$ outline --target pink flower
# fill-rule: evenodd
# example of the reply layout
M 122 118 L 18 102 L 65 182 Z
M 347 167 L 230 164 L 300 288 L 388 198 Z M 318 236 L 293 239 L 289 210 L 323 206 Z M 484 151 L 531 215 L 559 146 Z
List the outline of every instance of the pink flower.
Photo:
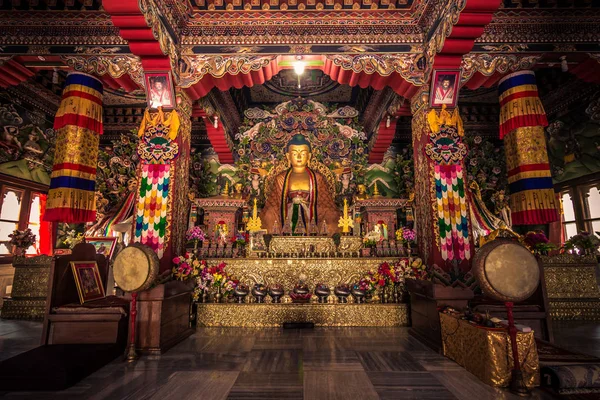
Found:
M 182 261 L 181 260 L 179 256 L 178 256 L 174 258 L 173 259 L 173 263 L 178 264 Z

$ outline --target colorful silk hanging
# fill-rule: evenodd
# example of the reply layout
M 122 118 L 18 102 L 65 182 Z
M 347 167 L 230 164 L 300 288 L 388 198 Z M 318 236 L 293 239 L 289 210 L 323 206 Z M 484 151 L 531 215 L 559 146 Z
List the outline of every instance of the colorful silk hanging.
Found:
M 456 108 L 451 114 L 443 107 L 439 113 L 433 109 L 427 114 L 427 119 L 430 130 L 429 141 L 425 147 L 425 154 L 433 161 L 434 195 L 436 200 L 437 222 L 436 230 L 439 235 L 439 248 L 443 260 L 469 260 L 471 256 L 471 246 L 469 234 L 469 212 L 466 195 L 464 173 L 464 158 L 467 152 L 466 146 L 461 142 L 464 134 L 462 121 Z
M 544 224 L 558 220 L 558 215 L 546 146 L 544 127 L 548 125 L 544 109 L 538 96 L 534 73 L 530 71 L 520 71 L 502 79 L 499 85 L 501 110 L 500 115 L 500 136 L 504 138 L 510 193 L 510 206 L 513 225 L 523 225 Z
M 102 83 L 90 75 L 79 73 L 71 73 L 67 77 L 61 103 L 54 122 L 57 137 L 54 161 L 44 220 L 69 223 L 78 223 L 95 221 L 96 215 L 95 182 L 99 143 L 99 137 L 103 132 L 103 109 L 102 96 L 103 90 Z
M 172 188 L 171 182 L 175 177 L 175 161 L 179 153 L 179 147 L 175 140 L 180 126 L 177 111 L 173 110 L 166 115 L 161 109 L 152 117 L 147 109 L 140 130 L 141 139 L 138 145 L 138 152 L 141 162 L 138 184 L 138 191 L 134 213 L 134 241 L 147 245 L 157 253 L 158 257 L 162 258 L 168 245 L 171 228 L 172 208 Z
M 539 98 L 535 75 L 533 71 L 519 71 L 505 77 L 499 82 L 500 122 L 499 130 L 501 139 L 514 130 L 521 127 L 536 126 L 547 126 L 548 124 L 545 112 L 542 104 Z

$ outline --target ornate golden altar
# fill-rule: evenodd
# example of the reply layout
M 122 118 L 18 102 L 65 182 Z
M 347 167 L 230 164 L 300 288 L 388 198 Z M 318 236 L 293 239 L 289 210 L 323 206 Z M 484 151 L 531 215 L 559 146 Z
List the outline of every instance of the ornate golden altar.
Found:
M 44 318 L 48 289 L 48 284 L 53 257 L 43 255 L 35 257 L 15 257 L 13 264 L 15 269 L 13 285 L 11 296 L 4 301 L 2 309 L 2 319 L 29 319 L 40 320 Z
M 370 270 L 376 270 L 380 264 L 386 261 L 391 263 L 396 262 L 398 258 L 302 258 L 210 259 L 209 264 L 216 264 L 222 261 L 227 264 L 227 271 L 241 281 L 251 286 L 258 282 L 267 285 L 278 283 L 284 287 L 286 294 L 281 304 L 263 303 L 236 304 L 232 303 L 198 303 L 197 314 L 197 325 L 210 327 L 219 326 L 264 327 L 280 326 L 284 322 L 312 322 L 318 326 L 408 326 L 408 305 L 400 303 L 396 304 L 381 304 L 375 300 L 371 303 L 363 304 L 349 303 L 345 304 L 337 303 L 333 291 L 334 287 L 341 283 L 352 284 L 356 282 Z M 330 303 L 326 304 L 311 303 L 305 304 L 291 303 L 287 294 L 302 277 L 312 292 L 317 284 L 324 283 L 331 288 Z

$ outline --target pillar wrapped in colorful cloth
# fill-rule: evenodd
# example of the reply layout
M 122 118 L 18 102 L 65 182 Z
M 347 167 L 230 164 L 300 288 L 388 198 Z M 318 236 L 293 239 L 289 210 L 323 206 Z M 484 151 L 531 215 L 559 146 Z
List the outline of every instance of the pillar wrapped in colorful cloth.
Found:
M 504 139 L 510 192 L 510 205 L 513 224 L 518 225 L 544 224 L 558 220 L 558 216 L 556 200 L 554 193 L 545 139 L 544 128 L 548 124 L 544 109 L 539 98 L 534 73 L 530 71 L 520 71 L 509 75 L 502 79 L 499 84 L 500 116 L 500 137 Z
M 102 120 L 103 110 L 102 96 L 103 90 L 102 83 L 90 75 L 79 73 L 72 73 L 67 76 L 60 106 L 55 118 L 54 125 L 57 136 L 54 162 L 46 207 L 45 220 L 70 223 L 78 223 L 95 221 L 96 215 L 95 182 L 99 143 L 99 137 L 103 132 L 103 124 Z

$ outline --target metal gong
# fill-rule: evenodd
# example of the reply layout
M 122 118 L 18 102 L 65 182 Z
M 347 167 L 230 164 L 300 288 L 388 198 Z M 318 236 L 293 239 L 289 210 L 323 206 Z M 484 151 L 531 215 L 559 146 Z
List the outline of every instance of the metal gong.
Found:
M 113 270 L 115 283 L 126 292 L 138 292 L 148 289 L 158 274 L 160 261 L 156 253 L 150 247 L 136 243 L 127 247 L 118 253 L 113 264 Z
M 536 290 L 539 284 L 540 274 L 539 266 L 536 258 L 529 250 L 515 240 L 499 238 L 482 246 L 476 254 L 473 260 L 473 271 L 485 295 L 495 300 L 507 302 L 518 302 L 529 298 Z

